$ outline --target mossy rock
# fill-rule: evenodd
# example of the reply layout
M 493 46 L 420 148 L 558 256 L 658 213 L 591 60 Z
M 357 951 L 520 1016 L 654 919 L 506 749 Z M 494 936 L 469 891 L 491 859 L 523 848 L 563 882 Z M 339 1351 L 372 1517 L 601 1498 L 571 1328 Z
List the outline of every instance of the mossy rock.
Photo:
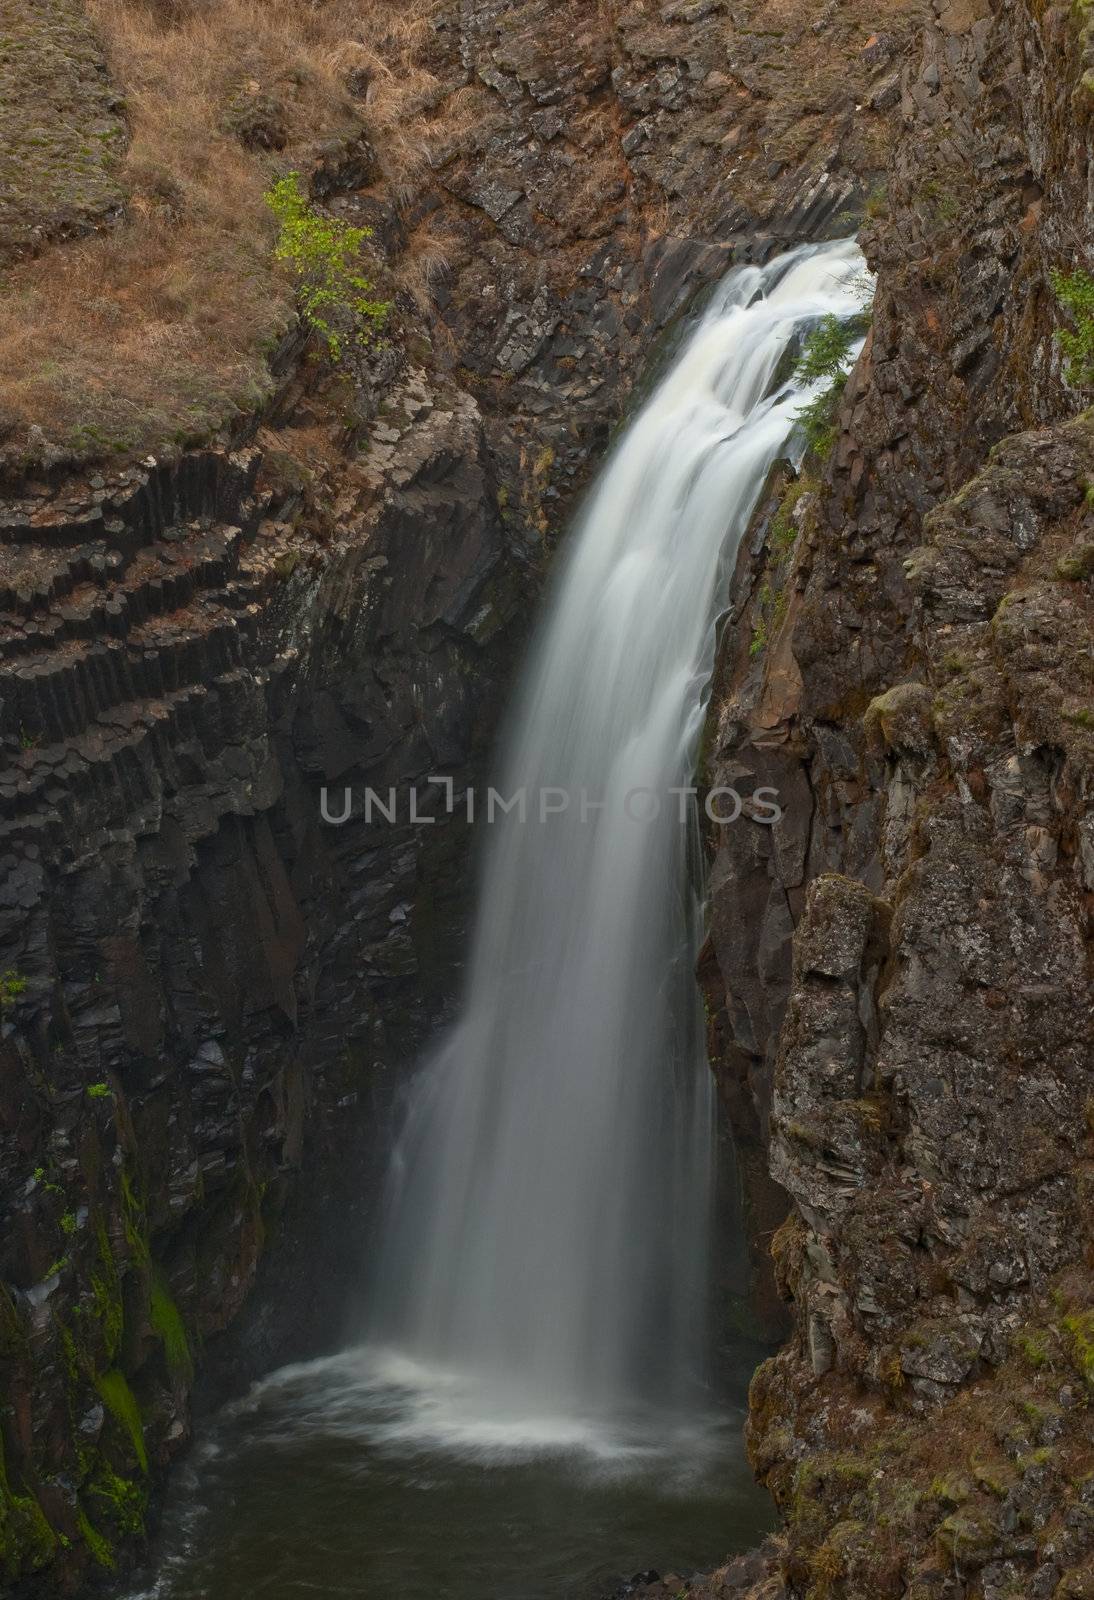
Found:
M 1066 1316 L 1062 1325 L 1067 1344 L 1076 1367 L 1088 1386 L 1094 1389 L 1094 1309 Z
M 128 1437 L 137 1461 L 144 1473 L 148 1472 L 148 1460 L 144 1437 L 140 1408 L 125 1376 L 118 1368 L 99 1375 L 95 1383 L 96 1390 L 110 1414 L 120 1425 Z
M 936 1478 L 931 1484 L 931 1496 L 943 1506 L 955 1509 L 967 1502 L 972 1495 L 972 1483 L 964 1474 L 951 1473 Z
M 8 1479 L 3 1449 L 3 1441 L 0 1435 L 0 1577 L 7 1583 L 14 1583 L 19 1577 L 39 1570 L 49 1563 L 56 1551 L 57 1537 L 33 1494 L 14 1492 Z
M 285 107 L 256 84 L 248 84 L 239 90 L 225 111 L 222 126 L 247 149 L 281 151 L 290 137 Z
M 1079 1565 L 1064 1573 L 1055 1592 L 1054 1600 L 1094 1600 L 1094 1555 Z
M 922 756 L 928 754 L 934 745 L 933 720 L 933 698 L 928 688 L 919 682 L 898 685 L 871 701 L 862 720 L 868 737 L 893 752 L 906 751 Z
M 1094 542 L 1084 542 L 1059 559 L 1056 566 L 1056 572 L 1059 577 L 1068 581 L 1082 581 L 1094 574 Z
M 127 137 L 121 100 L 109 82 L 99 42 L 81 0 L 43 0 L 41 4 L 5 6 L 0 57 L 0 257 L 35 253 L 48 239 L 84 234 L 120 217 L 125 197 L 119 175 Z
M 935 1533 L 941 1553 L 961 1566 L 982 1566 L 989 1560 L 998 1545 L 999 1532 L 993 1521 L 986 1515 L 973 1512 L 955 1511 L 942 1522 Z
M 51 1561 L 56 1550 L 58 1540 L 36 1499 L 30 1496 L 9 1495 L 0 1487 L 0 1576 L 7 1582 L 13 1582 L 23 1575 L 39 1571 Z

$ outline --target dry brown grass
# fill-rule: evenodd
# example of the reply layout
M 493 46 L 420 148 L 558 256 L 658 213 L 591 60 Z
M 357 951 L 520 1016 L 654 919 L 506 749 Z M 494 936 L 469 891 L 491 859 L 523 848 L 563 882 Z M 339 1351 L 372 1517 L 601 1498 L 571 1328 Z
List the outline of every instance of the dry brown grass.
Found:
M 433 304 L 435 288 L 449 276 L 458 244 L 454 235 L 431 215 L 409 237 L 408 245 L 395 270 L 394 281 L 397 289 L 409 297 L 423 316 L 428 314 Z
M 114 79 L 125 96 L 131 139 L 121 177 L 129 196 L 125 220 L 117 229 L 18 266 L 0 300 L 0 370 L 9 468 L 23 456 L 57 460 L 131 453 L 203 436 L 258 399 L 268 382 L 266 356 L 292 318 L 291 292 L 271 259 L 274 224 L 262 197 L 274 177 L 295 166 L 306 171 L 318 145 L 365 131 L 376 148 L 385 179 L 395 192 L 413 190 L 430 159 L 431 121 L 444 95 L 424 63 L 437 0 L 87 0 Z M 420 270 L 425 285 L 440 261 L 435 250 Z

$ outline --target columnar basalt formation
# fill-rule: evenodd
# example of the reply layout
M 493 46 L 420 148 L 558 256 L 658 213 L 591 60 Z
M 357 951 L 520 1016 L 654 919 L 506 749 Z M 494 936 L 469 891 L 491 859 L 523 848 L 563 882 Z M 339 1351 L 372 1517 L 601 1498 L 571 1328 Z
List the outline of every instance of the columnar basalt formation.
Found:
M 386 1069 L 406 1056 L 444 985 L 437 945 L 460 891 L 455 830 L 410 826 L 406 791 L 440 767 L 463 787 L 492 725 L 517 609 L 516 567 L 490 489 L 480 415 L 469 395 L 432 389 L 412 371 L 390 399 L 383 473 L 346 466 L 341 517 L 322 546 L 283 517 L 287 491 L 269 487 L 261 449 L 203 453 L 104 480 L 86 502 L 29 501 L 10 509 L 3 693 L 5 718 L 2 1083 L 7 1577 L 42 1560 L 62 1537 L 105 1563 L 140 1520 L 147 1469 L 165 1460 L 187 1433 L 187 1396 L 200 1344 L 233 1320 L 250 1291 L 267 1237 L 283 1233 L 290 1174 L 302 1161 L 331 1164 L 321 1190 L 345 1221 L 356 1215 L 361 1154 L 368 1103 L 382 1104 Z M 273 1261 L 301 1274 L 277 1325 L 282 1349 L 294 1345 L 307 1282 L 288 1238 Z M 364 815 L 365 789 L 400 788 L 395 827 Z M 328 827 L 319 812 L 324 787 L 333 817 L 356 790 L 349 822 Z M 320 1262 L 325 1228 L 308 1252 Z

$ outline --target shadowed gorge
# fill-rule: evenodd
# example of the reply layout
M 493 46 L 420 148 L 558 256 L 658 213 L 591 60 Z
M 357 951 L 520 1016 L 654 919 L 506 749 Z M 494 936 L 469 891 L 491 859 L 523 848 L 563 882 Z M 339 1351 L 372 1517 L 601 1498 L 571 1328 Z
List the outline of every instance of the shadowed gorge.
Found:
M 1094 1571 L 1091 910 L 1094 905 L 1094 164 L 1094 24 L 1086 0 L 268 0 L 15 0 L 0 10 L 0 1469 L 2 1600 L 316 1593 L 505 1600 L 1088 1600 Z
M 710 1382 L 708 1351 L 714 1117 L 695 976 L 700 910 L 687 865 L 698 841 L 691 778 L 714 650 L 714 605 L 766 477 L 815 385 L 778 377 L 807 334 L 828 318 L 861 316 L 870 288 L 853 242 L 807 248 L 730 274 L 590 492 L 521 677 L 488 844 L 467 983 L 455 1026 L 414 1083 L 392 1164 L 380 1262 L 369 1291 L 372 1343 L 335 1361 L 273 1377 L 235 1417 L 177 1508 L 157 1595 L 241 1594 L 275 1574 L 282 1593 L 308 1590 L 318 1577 L 292 1579 L 245 1525 L 278 1531 L 324 1438 L 365 1447 L 323 1475 L 349 1526 L 320 1582 L 335 1585 L 343 1566 L 362 1567 L 371 1586 L 383 1568 L 368 1515 L 354 1542 L 353 1482 L 363 1468 L 403 1487 L 402 1516 L 422 1498 L 418 1477 L 440 1475 L 429 1500 L 442 1522 L 465 1506 L 479 1517 L 459 1534 L 469 1573 L 444 1577 L 447 1591 L 504 1596 L 596 1595 L 611 1577 L 592 1530 L 621 1517 L 616 1578 L 650 1555 L 641 1517 L 652 1517 L 689 1568 L 721 1554 L 717 1525 L 729 1516 L 750 1540 L 757 1516 L 733 1453 L 734 1417 Z M 408 1593 L 429 1594 L 437 1534 L 421 1529 L 421 1544 L 402 1550 L 397 1579 Z M 525 1518 L 519 1555 L 476 1506 L 475 1481 L 487 1503 Z M 265 1426 L 274 1460 L 263 1466 L 244 1429 Z M 221 1494 L 244 1527 L 229 1530 L 214 1508 Z

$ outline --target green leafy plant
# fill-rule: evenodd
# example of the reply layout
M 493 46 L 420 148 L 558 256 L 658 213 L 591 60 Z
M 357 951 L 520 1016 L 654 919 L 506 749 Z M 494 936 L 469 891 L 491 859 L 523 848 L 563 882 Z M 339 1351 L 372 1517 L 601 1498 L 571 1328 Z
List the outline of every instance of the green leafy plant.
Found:
M 89 1097 L 96 1099 L 102 1099 L 110 1097 L 112 1093 L 110 1086 L 104 1082 L 99 1082 L 87 1086 L 86 1092 Z
M 146 1488 L 140 1484 L 117 1474 L 104 1463 L 86 1491 L 89 1498 L 98 1502 L 97 1509 L 106 1515 L 109 1521 L 118 1532 L 132 1536 L 141 1536 L 145 1530 L 145 1512 L 148 1496 Z
M 819 458 L 827 455 L 836 441 L 835 415 L 838 402 L 847 382 L 846 366 L 856 338 L 860 336 L 865 318 L 860 316 L 844 320 L 830 313 L 806 337 L 794 376 L 801 383 L 825 383 L 824 389 L 796 413 L 797 419 L 804 432 L 810 452 Z
M 1051 275 L 1052 286 L 1059 304 L 1072 318 L 1074 329 L 1059 329 L 1055 337 L 1066 359 L 1064 375 L 1069 385 L 1076 388 L 1094 387 L 1094 279 L 1084 270 L 1079 269 L 1067 274 L 1055 269 Z
M 288 266 L 295 278 L 302 320 L 323 339 L 331 359 L 341 361 L 351 346 L 368 346 L 383 326 L 390 311 L 390 303 L 374 298 L 372 283 L 360 268 L 361 249 L 372 232 L 320 214 L 308 201 L 300 186 L 299 173 L 291 172 L 272 186 L 264 197 L 280 226 L 274 258 Z
M 800 382 L 827 380 L 830 384 L 847 379 L 843 369 L 855 340 L 857 330 L 855 324 L 842 320 L 834 314 L 827 314 L 806 338 L 794 373 Z

